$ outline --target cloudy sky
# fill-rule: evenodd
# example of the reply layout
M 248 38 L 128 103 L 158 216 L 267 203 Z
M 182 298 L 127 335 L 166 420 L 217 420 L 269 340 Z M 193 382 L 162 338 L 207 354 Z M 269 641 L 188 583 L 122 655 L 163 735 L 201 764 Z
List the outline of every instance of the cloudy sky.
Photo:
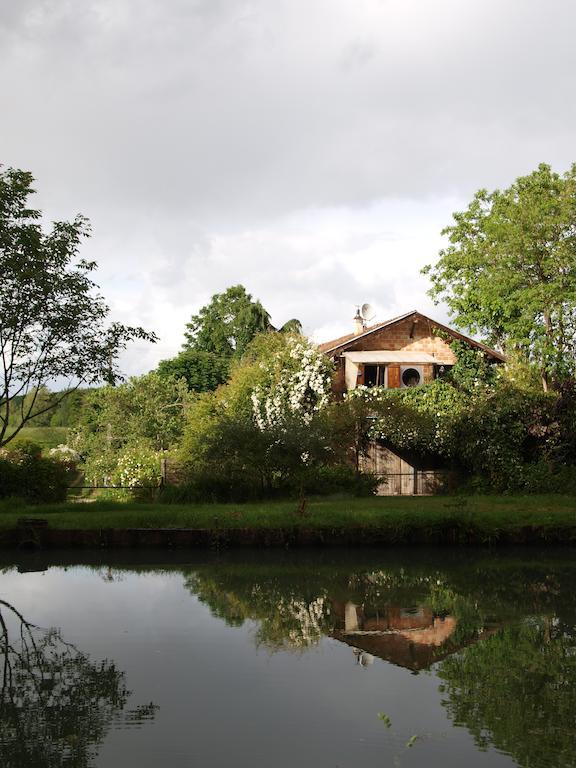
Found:
M 446 308 L 432 306 L 420 267 L 435 260 L 442 243 L 440 231 L 480 187 L 501 187 L 545 161 L 561 172 L 576 160 L 576 2 L 568 0 L 161 0 L 0 0 L 0 163 L 33 171 L 37 181 L 37 201 L 48 219 L 69 219 L 80 211 L 91 219 L 94 233 L 83 254 L 99 262 L 98 280 L 116 319 L 154 329 L 162 339 L 154 346 L 133 347 L 123 358 L 126 373 L 146 372 L 181 346 L 185 321 L 215 293 L 239 282 L 263 302 L 277 325 L 295 316 L 318 341 L 350 331 L 356 303 L 371 301 L 380 320 L 415 308 L 446 320 Z

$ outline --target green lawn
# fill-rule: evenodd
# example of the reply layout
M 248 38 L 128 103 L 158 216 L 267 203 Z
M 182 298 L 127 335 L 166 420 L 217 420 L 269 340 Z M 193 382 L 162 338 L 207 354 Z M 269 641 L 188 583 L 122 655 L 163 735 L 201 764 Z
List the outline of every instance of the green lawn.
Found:
M 35 506 L 8 500 L 0 503 L 0 528 L 13 527 L 21 516 L 47 518 L 51 527 L 65 529 L 138 528 L 283 528 L 296 526 L 320 528 L 363 527 L 384 527 L 392 530 L 425 529 L 452 522 L 468 525 L 488 533 L 525 526 L 561 527 L 572 526 L 576 529 L 576 496 L 558 495 L 533 495 L 527 496 L 377 497 L 355 499 L 319 499 L 308 502 L 306 516 L 297 515 L 297 501 L 232 504 L 163 505 L 109 502 L 75 503 Z
M 67 440 L 68 427 L 24 427 L 9 445 L 16 445 L 21 441 L 31 441 L 40 445 L 45 452 L 54 447 L 60 444 L 65 444 Z

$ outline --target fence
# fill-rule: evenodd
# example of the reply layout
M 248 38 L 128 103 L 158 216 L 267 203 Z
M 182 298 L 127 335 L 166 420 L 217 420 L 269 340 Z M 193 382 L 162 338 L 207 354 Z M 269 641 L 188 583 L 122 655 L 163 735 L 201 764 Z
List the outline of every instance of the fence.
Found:
M 449 480 L 449 472 L 445 470 L 419 468 L 414 461 L 400 456 L 381 443 L 375 441 L 370 445 L 366 455 L 362 458 L 361 469 L 376 476 L 380 481 L 377 490 L 377 495 L 430 495 L 440 492 Z
M 414 471 L 375 473 L 379 481 L 376 493 L 381 496 L 388 495 L 433 495 L 439 493 L 447 485 L 449 473 L 445 471 L 435 470 L 412 470 Z

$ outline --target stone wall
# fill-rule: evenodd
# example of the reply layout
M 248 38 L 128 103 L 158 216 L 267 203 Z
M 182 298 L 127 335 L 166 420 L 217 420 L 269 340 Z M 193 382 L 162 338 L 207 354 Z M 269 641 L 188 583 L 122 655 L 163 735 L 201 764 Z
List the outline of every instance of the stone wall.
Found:
M 407 319 L 358 339 L 347 344 L 346 351 L 362 351 L 385 350 L 397 351 L 404 350 L 412 352 L 425 352 L 437 358 L 440 364 L 452 365 L 456 362 L 456 358 L 448 343 L 438 336 L 433 334 L 434 324 L 422 319 L 407 318 Z

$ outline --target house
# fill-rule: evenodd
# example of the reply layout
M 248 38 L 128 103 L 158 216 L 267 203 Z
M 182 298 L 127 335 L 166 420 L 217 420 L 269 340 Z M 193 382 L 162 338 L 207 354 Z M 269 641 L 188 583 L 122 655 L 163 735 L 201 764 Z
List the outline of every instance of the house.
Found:
M 505 361 L 504 355 L 414 310 L 393 319 L 367 327 L 358 311 L 354 319 L 354 331 L 348 335 L 320 344 L 318 348 L 333 360 L 335 367 L 333 390 L 336 396 L 359 386 L 383 386 L 387 388 L 409 387 L 429 383 L 449 370 L 456 362 L 454 353 L 449 345 L 451 340 L 459 340 L 483 352 L 489 361 L 498 364 Z
M 332 383 L 334 397 L 341 397 L 347 392 L 360 386 L 369 387 L 401 388 L 425 385 L 446 374 L 457 360 L 450 344 L 454 339 L 482 352 L 491 364 L 502 364 L 506 359 L 501 353 L 414 310 L 393 319 L 367 327 L 359 311 L 354 318 L 354 332 L 322 344 L 318 347 L 333 361 L 335 370 Z M 412 455 L 402 454 L 381 442 L 373 442 L 361 468 L 382 478 L 377 492 L 381 495 L 419 495 L 437 493 L 446 482 L 447 472 L 430 460 Z
M 366 659 L 376 657 L 412 671 L 420 671 L 449 656 L 466 646 L 488 637 L 496 631 L 496 627 L 485 627 L 463 639 L 454 639 L 458 621 L 454 616 L 437 614 L 427 605 L 411 605 L 405 607 L 383 603 L 376 606 L 365 604 L 358 605 L 351 601 L 343 602 L 332 601 L 331 616 L 335 623 L 330 635 L 335 639 L 350 646 L 355 650 L 358 662 L 364 664 Z

